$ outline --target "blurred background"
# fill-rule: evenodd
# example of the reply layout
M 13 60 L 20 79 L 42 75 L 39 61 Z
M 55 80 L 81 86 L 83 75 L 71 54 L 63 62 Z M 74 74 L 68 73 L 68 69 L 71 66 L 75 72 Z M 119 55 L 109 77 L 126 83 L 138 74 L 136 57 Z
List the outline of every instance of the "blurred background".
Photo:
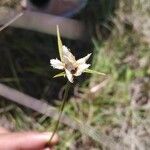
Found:
M 150 143 L 150 86 L 150 0 L 95 0 L 86 0 L 46 1 L 38 1 L 32 0 L 26 3 L 14 0 L 8 0 L 6 1 L 0 0 L 0 8 L 4 8 L 0 15 L 5 18 L 3 11 L 7 8 L 20 12 L 25 3 L 26 11 L 36 12 L 38 16 L 41 14 L 52 15 L 53 19 L 49 20 L 59 22 L 62 17 L 68 26 L 61 26 L 63 38 L 62 36 L 63 44 L 70 48 L 73 53 L 78 58 L 92 52 L 91 65 L 93 69 L 107 74 L 105 77 L 96 75 L 84 75 L 76 79 L 70 90 L 69 101 L 64 110 L 67 119 L 77 118 L 84 124 L 83 129 L 74 128 L 73 122 L 63 121 L 58 131 L 61 138 L 60 142 L 55 149 L 87 150 L 106 149 L 118 149 L 114 146 L 120 145 L 127 149 L 135 149 L 144 150 L 149 149 Z M 10 87 L 33 97 L 40 100 L 41 104 L 46 102 L 54 108 L 59 109 L 64 86 L 66 82 L 66 78 L 58 78 L 54 79 L 53 76 L 58 72 L 51 68 L 48 60 L 58 57 L 57 42 L 55 32 L 54 23 L 53 26 L 46 26 L 53 35 L 49 34 L 37 31 L 19 28 L 9 27 L 0 32 L 0 83 Z M 35 110 L 36 100 L 34 104 L 29 102 L 30 108 L 24 105 L 22 96 L 17 103 L 7 97 L 10 93 L 3 94 L 3 90 L 0 85 L 0 125 L 14 131 L 26 131 L 30 130 L 47 131 L 52 131 L 55 125 L 55 119 L 41 113 L 40 108 Z M 70 21 L 77 21 L 78 26 L 69 24 Z M 72 33 L 70 37 L 66 36 L 66 30 Z M 8 11 L 6 18 L 10 19 L 11 13 Z M 80 37 L 74 37 L 75 33 L 79 33 Z M 43 108 L 46 112 L 47 107 Z

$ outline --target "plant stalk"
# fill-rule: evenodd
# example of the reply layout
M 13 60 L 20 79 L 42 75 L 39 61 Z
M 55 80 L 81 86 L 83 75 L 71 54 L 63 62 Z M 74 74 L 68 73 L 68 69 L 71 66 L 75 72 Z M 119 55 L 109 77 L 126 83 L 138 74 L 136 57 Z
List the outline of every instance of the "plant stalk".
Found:
M 71 84 L 68 80 L 65 86 L 65 89 L 63 99 L 62 105 L 61 105 L 59 114 L 58 119 L 55 126 L 52 136 L 50 138 L 49 143 L 50 143 L 55 134 L 56 133 L 59 126 L 60 121 L 64 108 L 67 101 L 69 90 Z

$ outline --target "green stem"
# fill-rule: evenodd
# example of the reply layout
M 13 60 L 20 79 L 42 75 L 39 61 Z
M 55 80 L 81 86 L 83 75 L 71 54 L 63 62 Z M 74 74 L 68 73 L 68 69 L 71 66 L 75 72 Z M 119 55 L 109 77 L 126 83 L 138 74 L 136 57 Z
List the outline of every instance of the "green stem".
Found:
M 60 121 L 64 108 L 65 105 L 67 101 L 69 91 L 70 85 L 71 85 L 69 81 L 68 81 L 66 85 L 65 86 L 65 92 L 63 97 L 63 101 L 61 107 L 60 106 L 60 111 L 57 122 L 56 123 L 52 136 L 50 137 L 49 144 L 57 131 Z

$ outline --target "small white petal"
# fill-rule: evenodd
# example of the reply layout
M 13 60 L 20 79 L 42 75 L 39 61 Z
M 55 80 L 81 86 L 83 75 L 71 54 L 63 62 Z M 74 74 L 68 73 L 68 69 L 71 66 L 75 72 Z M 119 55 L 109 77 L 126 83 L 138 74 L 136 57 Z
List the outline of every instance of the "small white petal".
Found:
M 69 58 L 67 59 L 71 62 L 75 62 L 76 61 L 74 56 L 73 55 L 66 46 L 63 45 L 62 49 L 63 47 L 63 57 L 65 58 Z M 65 60 L 64 59 L 64 61 L 65 61 Z
M 66 75 L 68 79 L 72 84 L 73 82 L 73 76 L 69 70 L 65 69 Z
M 52 59 L 51 58 L 50 63 L 53 68 L 63 70 L 64 69 L 64 65 L 61 61 L 56 58 L 57 59 Z
M 91 65 L 89 64 L 85 64 L 87 63 L 80 65 L 79 64 L 77 71 L 74 75 L 76 76 L 80 76 L 84 71 L 86 69 Z
M 89 58 L 91 55 L 91 53 L 86 56 L 78 60 L 77 59 L 77 64 L 80 64 L 78 65 L 83 64 L 89 59 Z

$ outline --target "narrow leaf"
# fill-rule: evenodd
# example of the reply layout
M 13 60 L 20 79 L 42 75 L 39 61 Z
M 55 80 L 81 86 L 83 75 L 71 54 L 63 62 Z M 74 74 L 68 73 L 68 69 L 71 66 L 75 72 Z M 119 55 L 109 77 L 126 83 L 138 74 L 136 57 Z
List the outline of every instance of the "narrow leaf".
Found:
M 61 77 L 64 76 L 65 78 L 65 72 L 61 72 L 61 73 L 55 75 L 53 78 Z
M 87 69 L 83 72 L 93 74 L 103 75 L 107 75 L 104 73 L 102 73 L 94 70 L 88 69 Z
M 58 24 L 57 26 L 57 40 L 59 53 L 61 61 L 63 61 L 62 51 L 62 47 L 63 45 L 61 40 Z

